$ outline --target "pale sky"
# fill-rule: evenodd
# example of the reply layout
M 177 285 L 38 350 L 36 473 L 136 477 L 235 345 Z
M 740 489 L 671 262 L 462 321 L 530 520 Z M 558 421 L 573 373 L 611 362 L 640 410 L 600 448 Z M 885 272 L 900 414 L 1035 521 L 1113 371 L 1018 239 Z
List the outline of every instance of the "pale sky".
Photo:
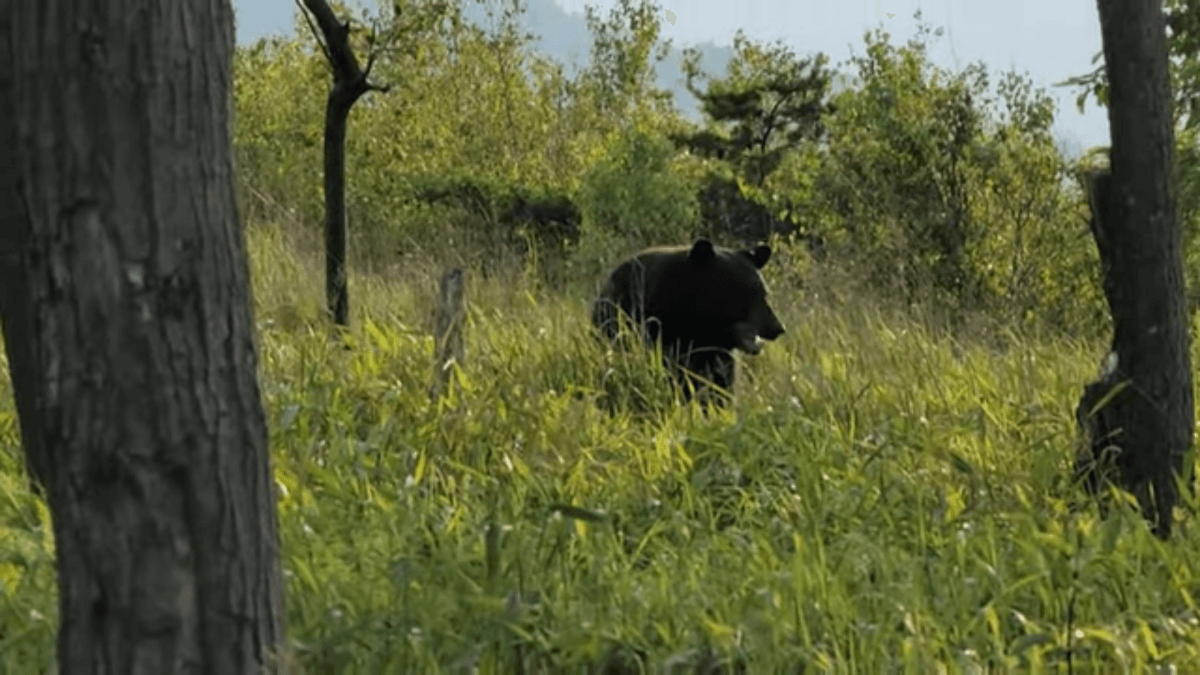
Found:
M 836 64 L 862 52 L 862 33 L 882 24 L 895 44 L 903 44 L 915 34 L 914 11 L 922 9 L 922 21 L 947 30 L 929 52 L 934 63 L 953 69 L 981 59 L 995 77 L 1010 69 L 1026 72 L 1059 103 L 1055 134 L 1085 146 L 1109 144 L 1106 112 L 1090 101 L 1083 116 L 1076 111 L 1074 89 L 1051 86 L 1069 77 L 1092 70 L 1091 58 L 1102 48 L 1096 0 L 736 0 L 657 0 L 662 7 L 675 15 L 674 26 L 667 20 L 663 22 L 664 36 L 680 47 L 706 41 L 728 46 L 739 27 L 752 38 L 771 41 L 780 39 L 801 53 L 821 50 Z M 295 0 L 234 0 L 239 22 L 238 38 L 241 43 L 271 32 L 284 33 L 291 29 Z M 585 3 L 597 5 L 606 13 L 616 0 L 555 0 L 569 12 L 582 14 Z M 588 45 L 580 45 L 580 54 L 588 54 Z

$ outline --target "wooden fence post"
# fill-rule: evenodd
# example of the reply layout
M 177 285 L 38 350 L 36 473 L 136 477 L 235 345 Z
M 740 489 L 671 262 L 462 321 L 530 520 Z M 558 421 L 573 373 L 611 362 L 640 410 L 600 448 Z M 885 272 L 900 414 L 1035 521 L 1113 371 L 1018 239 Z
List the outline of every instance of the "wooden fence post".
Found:
M 431 399 L 436 400 L 448 391 L 452 366 L 461 364 L 465 356 L 464 324 L 466 316 L 465 297 L 465 272 L 459 268 L 454 268 L 445 273 L 440 281 L 436 307 L 434 315 L 434 332 L 435 346 L 434 373 L 430 393 Z

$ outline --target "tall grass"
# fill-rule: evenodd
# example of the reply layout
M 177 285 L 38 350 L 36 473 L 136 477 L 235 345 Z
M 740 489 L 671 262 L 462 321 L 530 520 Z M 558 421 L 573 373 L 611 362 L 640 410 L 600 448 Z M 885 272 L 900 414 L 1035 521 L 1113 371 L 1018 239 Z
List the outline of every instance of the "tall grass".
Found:
M 759 356 L 741 359 L 735 405 L 710 415 L 672 401 L 674 393 L 649 353 L 609 354 L 588 332 L 585 289 L 542 289 L 516 270 L 508 277 L 469 275 L 468 353 L 447 400 L 429 400 L 432 346 L 427 323 L 438 268 L 410 266 L 351 278 L 353 317 L 349 351 L 331 340 L 320 317 L 320 262 L 270 226 L 256 226 L 250 240 L 265 401 L 280 497 L 288 629 L 299 661 L 309 673 L 520 672 L 1060 672 L 1142 672 L 1159 666 L 1200 673 L 1200 645 L 1194 596 L 1200 577 L 1189 516 L 1172 542 L 1158 542 L 1130 509 L 1119 509 L 1105 521 L 1065 483 L 1075 442 L 1072 410 L 1083 384 L 1092 377 L 1103 344 L 1008 334 L 1000 350 L 987 341 L 958 342 L 914 318 L 863 304 L 815 302 L 789 284 L 775 284 L 773 302 L 789 332 Z M 52 659 L 56 606 L 48 516 L 22 474 L 14 409 L 6 388 L 0 408 L 0 671 L 45 672 Z

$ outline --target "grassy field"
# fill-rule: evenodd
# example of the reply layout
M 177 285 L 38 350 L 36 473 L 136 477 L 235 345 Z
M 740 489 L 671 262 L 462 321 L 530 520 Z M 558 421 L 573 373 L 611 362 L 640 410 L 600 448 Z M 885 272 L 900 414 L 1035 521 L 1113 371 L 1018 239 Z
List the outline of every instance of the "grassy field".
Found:
M 819 300 L 777 282 L 773 303 L 789 332 L 758 357 L 741 359 L 736 405 L 706 418 L 695 407 L 670 405 L 671 391 L 646 354 L 609 355 L 591 338 L 586 321 L 587 289 L 545 289 L 518 274 L 502 279 L 469 278 L 468 354 L 451 398 L 435 404 L 428 399 L 432 348 L 427 322 L 437 270 L 409 268 L 351 277 L 352 351 L 333 346 L 318 315 L 322 289 L 319 259 L 302 255 L 275 228 L 257 227 L 251 238 L 264 397 L 279 488 L 289 635 L 307 673 L 728 672 L 769 673 L 1200 672 L 1200 634 L 1193 594 L 1200 585 L 1196 530 L 1185 514 L 1175 539 L 1162 544 L 1126 509 L 1102 522 L 1065 482 L 1074 446 L 1073 406 L 1104 350 L 1103 343 L 1005 335 L 1003 342 L 955 342 L 918 320 L 847 300 Z M 15 415 L 6 373 L 0 389 L 0 672 L 46 672 L 52 660 L 57 605 L 46 507 L 29 492 L 21 464 Z

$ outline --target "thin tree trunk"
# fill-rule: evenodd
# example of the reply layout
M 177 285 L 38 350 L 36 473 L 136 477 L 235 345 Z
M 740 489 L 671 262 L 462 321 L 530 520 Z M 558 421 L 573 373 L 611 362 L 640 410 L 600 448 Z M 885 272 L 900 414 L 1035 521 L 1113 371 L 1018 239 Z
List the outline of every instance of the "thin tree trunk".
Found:
M 347 237 L 345 195 L 345 142 L 348 116 L 350 108 L 334 88 L 327 100 L 324 147 L 324 193 L 326 208 L 325 232 L 326 246 L 326 285 L 327 307 L 336 325 L 349 326 L 348 313 L 349 306 L 346 261 Z
M 1077 414 L 1091 432 L 1091 449 L 1078 468 L 1094 489 L 1111 477 L 1134 494 L 1158 537 L 1170 537 L 1173 508 L 1178 501 L 1177 478 L 1190 476 L 1183 463 L 1192 444 L 1194 407 L 1180 241 L 1170 186 L 1173 148 L 1164 22 L 1160 0 L 1098 0 L 1110 92 L 1109 115 L 1112 137 L 1111 178 L 1100 176 L 1096 183 L 1093 230 L 1104 267 L 1104 290 L 1113 315 L 1115 367 L 1084 391 Z
M 373 61 L 369 60 L 365 68 L 361 69 L 349 43 L 349 24 L 338 20 L 325 0 L 303 0 L 304 6 L 316 21 L 324 39 L 323 47 L 334 76 L 334 83 L 327 100 L 324 148 L 324 192 L 326 207 L 325 231 L 326 237 L 326 289 L 328 310 L 337 326 L 348 326 L 348 294 L 346 264 L 345 149 L 347 119 L 352 106 L 364 94 L 372 90 L 387 91 L 387 87 L 374 85 L 368 80 Z
M 264 418 L 256 377 L 257 364 L 243 236 L 235 212 L 230 124 L 233 17 L 228 0 L 41 0 L 37 3 L 6 0 L 0 14 L 11 19 L 0 70 L 14 76 L 0 100 L 0 140 L 14 140 L 3 177 L 3 226 L 16 225 L 17 235 L 0 240 L 8 279 L 19 281 L 19 290 L 6 288 L 0 305 L 28 462 L 44 483 L 54 525 L 60 594 L 59 671 L 63 673 L 261 673 L 283 646 L 283 610 L 275 505 Z

